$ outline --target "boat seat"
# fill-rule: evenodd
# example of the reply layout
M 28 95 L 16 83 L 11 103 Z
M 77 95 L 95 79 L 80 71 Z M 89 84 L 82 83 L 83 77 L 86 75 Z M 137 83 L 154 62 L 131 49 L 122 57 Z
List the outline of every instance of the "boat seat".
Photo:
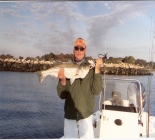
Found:
M 122 105 L 122 101 L 121 94 L 120 92 L 112 91 L 112 101 L 111 101 L 113 105 Z

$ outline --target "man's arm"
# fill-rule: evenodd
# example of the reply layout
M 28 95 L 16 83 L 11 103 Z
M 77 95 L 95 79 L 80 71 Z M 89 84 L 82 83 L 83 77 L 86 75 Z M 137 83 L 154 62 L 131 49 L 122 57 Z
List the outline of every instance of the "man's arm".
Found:
M 60 98 L 65 99 L 67 95 L 67 93 L 66 88 L 67 90 L 66 82 L 66 78 L 64 74 L 64 69 L 62 68 L 61 67 L 58 73 L 58 75 L 59 81 L 57 87 L 57 93 Z
M 103 62 L 102 58 L 100 58 L 96 60 L 95 71 L 94 77 L 93 80 L 93 85 L 92 90 L 95 95 L 101 94 L 100 93 L 102 90 L 102 83 L 103 85 L 102 80 L 102 76 L 100 72 L 101 66 L 103 63 Z

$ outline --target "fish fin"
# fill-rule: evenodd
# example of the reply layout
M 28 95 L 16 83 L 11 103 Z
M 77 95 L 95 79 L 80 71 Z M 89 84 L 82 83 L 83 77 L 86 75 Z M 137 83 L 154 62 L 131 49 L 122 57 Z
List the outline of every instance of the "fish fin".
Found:
M 39 79 L 40 84 L 43 82 L 44 78 L 43 76 L 40 76 Z
M 45 77 L 46 76 L 42 76 L 44 75 L 40 72 L 42 71 L 38 71 L 34 73 L 39 77 L 39 82 L 42 83 Z
M 75 78 L 71 78 L 70 81 L 71 86 L 75 80 Z

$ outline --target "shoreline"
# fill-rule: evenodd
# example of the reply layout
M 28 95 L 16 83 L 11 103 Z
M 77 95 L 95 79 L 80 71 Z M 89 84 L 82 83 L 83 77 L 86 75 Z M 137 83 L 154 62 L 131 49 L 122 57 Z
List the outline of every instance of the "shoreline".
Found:
M 54 66 L 53 65 L 53 63 L 56 61 L 43 61 L 33 60 L 29 60 L 17 59 L 19 60 L 11 59 L 1 59 L 0 57 L 0 71 L 9 71 L 26 72 L 34 72 L 39 71 L 46 70 Z M 104 73 L 106 74 L 123 75 L 153 75 L 153 74 L 150 70 L 145 68 L 138 65 L 134 65 L 126 63 L 120 63 L 116 64 L 110 63 L 105 63 L 107 64 L 103 64 L 103 66 L 101 68 L 101 73 L 104 74 Z

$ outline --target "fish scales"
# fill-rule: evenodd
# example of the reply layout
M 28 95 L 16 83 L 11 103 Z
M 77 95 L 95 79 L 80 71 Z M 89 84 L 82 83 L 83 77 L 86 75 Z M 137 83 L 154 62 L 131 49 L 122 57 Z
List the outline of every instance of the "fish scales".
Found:
M 63 68 L 64 70 L 64 74 L 66 78 L 70 79 L 71 84 L 73 83 L 75 79 L 79 78 L 83 78 L 82 79 L 88 74 L 89 70 L 95 66 L 95 64 L 93 60 L 89 60 L 87 63 L 83 63 L 79 65 L 78 64 L 70 63 L 64 63 L 58 64 L 47 70 L 42 71 L 38 71 L 34 73 L 37 74 L 39 78 L 40 83 L 42 83 L 44 79 L 47 75 L 49 75 L 53 77 L 56 77 L 57 79 L 58 75 L 58 70 L 59 72 L 60 68 Z

